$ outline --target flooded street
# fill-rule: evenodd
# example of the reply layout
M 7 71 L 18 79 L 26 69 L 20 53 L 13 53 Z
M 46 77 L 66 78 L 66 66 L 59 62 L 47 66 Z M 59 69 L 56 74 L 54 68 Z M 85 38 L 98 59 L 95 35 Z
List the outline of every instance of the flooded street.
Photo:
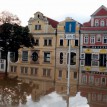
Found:
M 38 82 L 36 81 L 25 83 L 25 82 L 14 80 L 16 79 L 10 79 L 6 80 L 0 80 L 0 107 L 29 107 L 25 105 L 28 104 L 32 102 L 32 105 L 39 101 L 41 97 L 42 96 L 46 95 L 52 92 L 54 92 L 54 84 L 52 83 L 47 83 L 43 81 Z M 89 106 L 92 107 L 106 107 L 107 103 L 107 89 L 106 87 L 102 87 L 98 88 L 99 87 L 85 86 L 79 86 L 78 89 L 79 92 L 81 92 L 81 96 L 84 97 L 86 97 L 88 101 Z M 32 107 L 34 107 L 33 105 Z

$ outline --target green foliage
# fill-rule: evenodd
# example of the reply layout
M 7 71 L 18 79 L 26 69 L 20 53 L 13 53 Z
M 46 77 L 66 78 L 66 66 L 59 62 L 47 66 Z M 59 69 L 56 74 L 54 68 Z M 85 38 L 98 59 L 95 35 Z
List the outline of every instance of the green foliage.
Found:
M 33 37 L 29 32 L 29 30 L 27 26 L 25 27 L 20 26 L 16 24 L 13 25 L 9 23 L 5 23 L 1 25 L 0 28 L 0 47 L 1 47 L 3 51 L 11 51 L 15 52 L 16 51 L 22 46 L 28 47 L 32 47 L 34 43 L 34 41 Z

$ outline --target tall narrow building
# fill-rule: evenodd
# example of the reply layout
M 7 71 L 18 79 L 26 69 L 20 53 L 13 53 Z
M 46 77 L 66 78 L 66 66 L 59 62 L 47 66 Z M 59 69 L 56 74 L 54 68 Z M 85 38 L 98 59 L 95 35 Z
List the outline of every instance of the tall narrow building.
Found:
M 71 55 L 70 66 L 70 94 L 75 95 L 75 94 L 77 91 L 78 76 L 79 64 L 79 31 L 80 23 L 76 21 L 71 18 L 67 17 L 69 18 L 67 18 L 63 21 L 59 22 L 57 29 L 57 38 L 56 55 L 56 71 L 55 75 L 56 77 L 55 81 L 56 81 L 55 87 L 56 91 L 62 93 L 62 94 L 67 92 L 67 86 L 68 70 L 68 62 L 69 58 L 68 57 L 69 43 L 67 39 L 65 39 L 65 23 L 68 22 L 76 22 L 76 26 L 75 39 L 70 41 L 72 42 L 70 43 L 71 47 L 71 51 L 70 49 L 71 54 L 70 57 Z

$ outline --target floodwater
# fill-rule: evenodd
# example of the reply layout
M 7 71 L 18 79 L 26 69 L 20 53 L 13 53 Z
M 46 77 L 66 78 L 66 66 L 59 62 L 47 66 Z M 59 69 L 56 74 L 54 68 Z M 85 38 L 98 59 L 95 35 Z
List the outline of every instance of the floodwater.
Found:
M 30 97 L 30 101 L 32 101 L 32 104 L 39 101 L 41 97 L 50 93 L 56 90 L 55 89 L 55 88 L 53 83 L 44 83 L 44 81 L 38 82 L 40 81 L 33 81 L 35 82 L 27 81 L 26 82 L 20 81 L 15 80 L 17 79 L 13 79 L 3 80 L 1 78 L 0 83 L 0 107 L 22 107 L 22 105 L 25 105 L 24 107 L 26 107 L 26 102 L 27 104 L 27 102 Z M 91 86 L 79 86 L 77 90 L 81 93 L 81 96 L 86 97 L 89 105 L 91 107 L 107 107 L 107 87 L 100 87 L 100 88 L 93 86 L 95 87 Z M 74 97 L 76 95 L 75 93 Z

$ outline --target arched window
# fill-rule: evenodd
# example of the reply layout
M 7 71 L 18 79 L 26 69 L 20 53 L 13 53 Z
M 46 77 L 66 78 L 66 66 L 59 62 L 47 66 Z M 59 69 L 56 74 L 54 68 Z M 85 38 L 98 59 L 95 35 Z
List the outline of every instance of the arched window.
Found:
M 63 62 L 63 53 L 61 51 L 60 56 L 60 64 L 64 63 Z
M 100 22 L 100 26 L 105 26 L 105 24 L 104 20 L 101 20 Z
M 99 20 L 97 18 L 95 21 L 95 26 L 99 26 Z

